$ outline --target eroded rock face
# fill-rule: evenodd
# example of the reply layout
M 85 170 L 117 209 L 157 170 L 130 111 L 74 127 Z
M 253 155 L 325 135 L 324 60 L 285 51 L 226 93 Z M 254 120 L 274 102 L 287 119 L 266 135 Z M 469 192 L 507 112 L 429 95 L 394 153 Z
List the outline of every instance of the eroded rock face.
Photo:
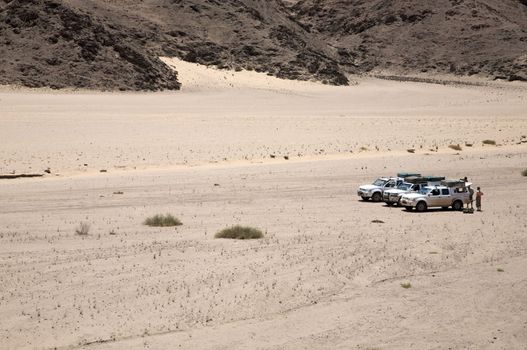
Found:
M 60 1 L 50 0 L 14 0 L 6 3 L 0 10 L 0 35 L 4 42 L 0 49 L 1 70 L 0 83 L 7 84 L 19 84 L 31 87 L 43 87 L 62 88 L 66 87 L 91 88 L 106 90 L 148 90 L 179 89 L 180 85 L 177 80 L 177 74 L 164 65 L 151 50 L 144 48 L 134 37 L 137 33 L 104 20 L 99 20 L 90 15 L 71 7 Z
M 49 86 L 55 88 L 71 87 L 110 90 L 150 90 L 179 89 L 178 76 L 157 58 L 162 55 L 179 57 L 189 61 L 226 68 L 255 70 L 290 79 L 314 79 L 334 84 L 347 84 L 347 79 L 329 50 L 324 45 L 311 40 L 305 30 L 288 18 L 287 10 L 280 1 L 248 0 L 217 1 L 213 0 L 146 0 L 142 1 L 112 0 L 107 1 L 93 0 L 0 0 L 0 33 L 3 44 L 0 48 L 0 84 L 19 84 L 32 87 Z
M 352 71 L 360 72 L 377 71 L 386 71 L 397 74 L 424 72 L 445 73 L 459 75 L 478 75 L 515 79 L 525 74 L 527 66 L 516 64 L 517 59 L 527 51 L 527 11 L 524 0 L 499 0 L 478 1 L 452 0 L 420 0 L 404 1 L 382 0 L 302 0 L 291 7 L 297 21 L 309 27 L 309 30 L 320 33 L 325 41 L 336 47 L 341 57 L 340 64 L 348 65 Z

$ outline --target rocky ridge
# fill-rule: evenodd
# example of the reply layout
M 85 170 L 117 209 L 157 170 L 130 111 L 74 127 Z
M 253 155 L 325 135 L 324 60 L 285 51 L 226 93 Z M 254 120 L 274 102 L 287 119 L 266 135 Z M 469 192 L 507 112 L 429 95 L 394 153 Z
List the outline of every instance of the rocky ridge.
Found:
M 313 0 L 291 1 L 268 0 L 24 0 L 0 0 L 0 83 L 37 87 L 64 88 L 68 87 L 107 90 L 172 90 L 180 88 L 176 73 L 159 60 L 159 56 L 174 56 L 193 62 L 237 70 L 253 70 L 286 79 L 316 80 L 335 85 L 347 85 L 349 74 L 376 74 L 399 75 L 426 74 L 474 75 L 512 80 L 527 80 L 527 6 L 524 0 L 482 0 L 477 2 L 460 0 L 419 1 L 363 0 Z

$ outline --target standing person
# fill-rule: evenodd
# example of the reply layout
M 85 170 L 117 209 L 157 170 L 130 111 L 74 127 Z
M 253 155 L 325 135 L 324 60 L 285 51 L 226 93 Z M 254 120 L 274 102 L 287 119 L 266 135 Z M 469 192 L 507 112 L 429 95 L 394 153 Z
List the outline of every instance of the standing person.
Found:
M 483 194 L 481 191 L 480 187 L 477 187 L 476 198 L 476 203 L 477 211 L 481 211 L 481 201 Z
M 469 203 L 467 204 L 467 208 L 469 208 L 473 209 L 473 199 L 474 191 L 469 184 L 468 188 L 469 196 Z

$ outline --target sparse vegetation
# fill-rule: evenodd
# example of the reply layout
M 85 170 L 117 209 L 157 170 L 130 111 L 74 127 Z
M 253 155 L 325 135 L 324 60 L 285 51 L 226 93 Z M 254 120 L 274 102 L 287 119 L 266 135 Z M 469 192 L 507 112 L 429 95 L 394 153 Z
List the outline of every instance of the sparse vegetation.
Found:
M 497 272 L 504 272 L 504 269 L 502 268 L 497 268 Z
M 410 153 L 415 153 L 415 149 L 411 148 L 413 149 L 407 149 L 407 152 Z
M 144 221 L 144 225 L 155 227 L 165 227 L 178 226 L 182 225 L 182 222 L 177 218 L 170 214 L 162 215 L 158 214 L 156 215 L 148 218 Z
M 77 235 L 81 235 L 83 236 L 88 235 L 90 228 L 90 224 L 86 222 L 81 222 L 75 231 Z
M 522 176 L 527 176 L 527 169 L 525 169 L 521 172 Z
M 256 228 L 244 226 L 237 225 L 232 227 L 224 229 L 220 231 L 215 234 L 215 238 L 239 239 L 256 239 L 263 238 L 263 234 L 262 231 Z
M 439 253 L 436 251 L 431 251 L 428 253 L 434 255 L 437 254 Z
M 485 145 L 496 145 L 496 141 L 495 140 L 491 140 L 488 139 L 484 140 L 481 142 Z
M 472 147 L 473 145 L 473 143 L 471 143 L 465 142 L 465 146 L 468 147 Z
M 377 219 L 375 219 L 370 222 L 372 223 L 377 223 L 381 224 L 385 222 L 384 221 Z
M 401 283 L 401 287 L 405 289 L 407 289 L 411 288 L 412 284 L 411 286 L 411 283 L 407 282 L 408 283 Z
M 458 144 L 452 144 L 448 146 L 450 148 L 457 151 L 461 151 L 462 149 L 462 147 Z

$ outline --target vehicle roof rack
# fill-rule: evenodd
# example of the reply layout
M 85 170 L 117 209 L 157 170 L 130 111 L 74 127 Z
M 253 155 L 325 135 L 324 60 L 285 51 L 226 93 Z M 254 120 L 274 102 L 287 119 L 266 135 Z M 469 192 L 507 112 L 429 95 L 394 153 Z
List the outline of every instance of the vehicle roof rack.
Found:
M 399 172 L 401 173 L 397 173 L 397 177 L 405 178 L 410 177 L 419 177 L 422 175 L 419 173 L 403 172 Z
M 466 185 L 465 181 L 463 180 L 450 179 L 446 179 L 441 181 L 441 185 L 448 187 L 465 187 Z
M 404 181 L 415 184 L 420 183 L 437 182 L 445 180 L 445 177 L 435 176 L 411 176 L 404 179 L 406 180 Z

